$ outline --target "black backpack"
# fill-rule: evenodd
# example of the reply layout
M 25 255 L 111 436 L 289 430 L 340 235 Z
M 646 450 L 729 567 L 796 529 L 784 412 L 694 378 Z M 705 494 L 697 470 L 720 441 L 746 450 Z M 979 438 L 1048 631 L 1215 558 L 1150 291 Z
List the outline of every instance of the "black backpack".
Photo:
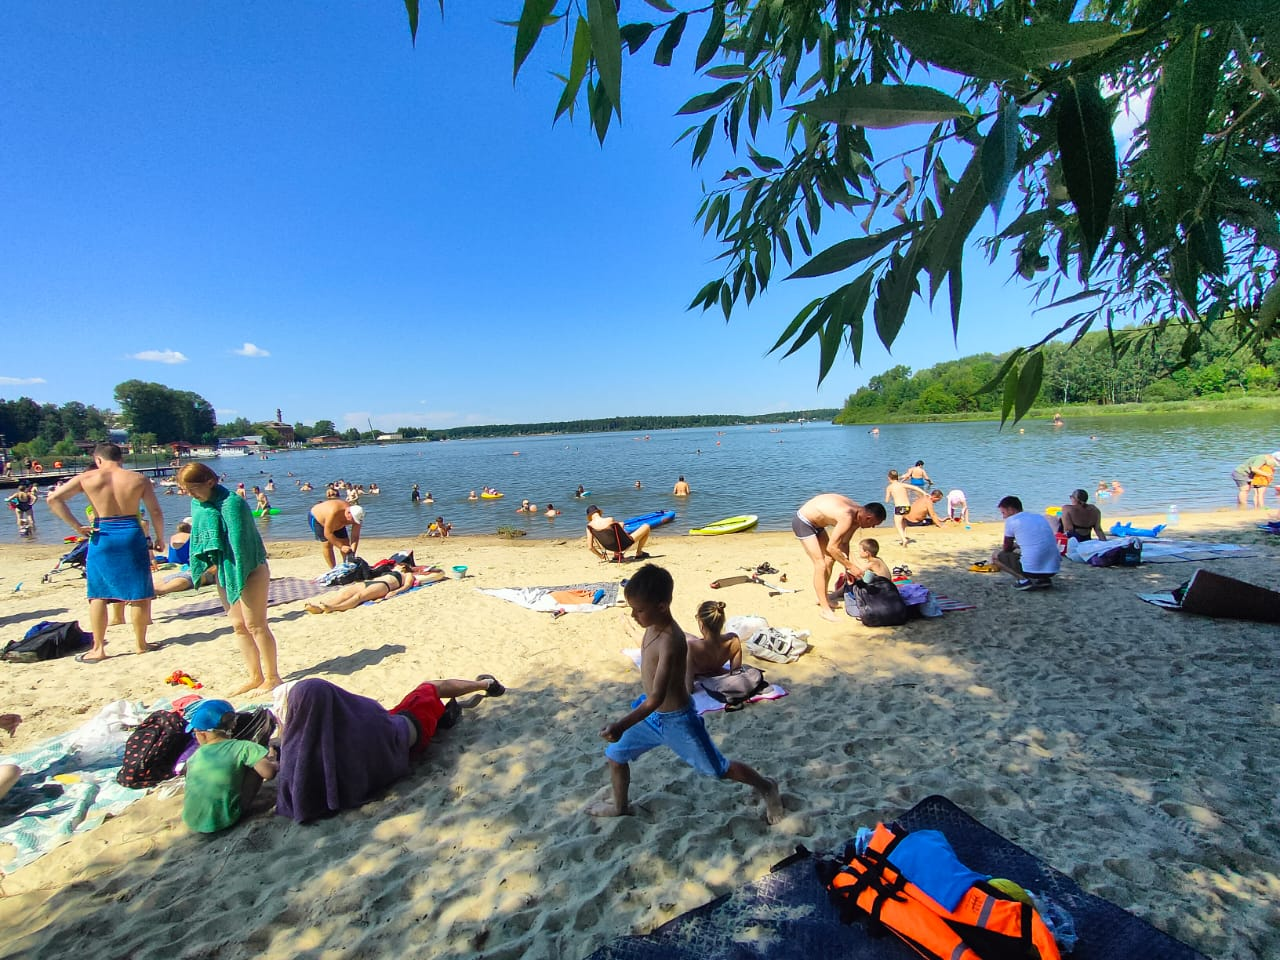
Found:
M 22 639 L 10 641 L 0 653 L 0 658 L 7 661 L 28 663 L 54 659 L 78 653 L 91 644 L 91 638 L 83 632 L 77 621 L 63 623 L 43 621 L 30 628 Z
M 172 710 L 158 710 L 148 715 L 130 735 L 125 745 L 123 763 L 116 781 L 123 786 L 138 789 L 153 786 L 176 776 L 175 769 L 177 762 L 192 740 L 192 735 L 186 731 L 186 722 L 182 715 Z
M 859 617 L 865 626 L 893 626 L 905 624 L 909 618 L 908 607 L 894 583 L 889 579 L 877 576 L 868 583 L 860 579 L 854 579 L 847 589 L 856 602 Z
M 370 565 L 362 558 L 352 555 L 348 559 L 344 565 L 348 569 L 333 581 L 333 585 L 346 585 L 358 582 L 365 582 L 373 577 Z

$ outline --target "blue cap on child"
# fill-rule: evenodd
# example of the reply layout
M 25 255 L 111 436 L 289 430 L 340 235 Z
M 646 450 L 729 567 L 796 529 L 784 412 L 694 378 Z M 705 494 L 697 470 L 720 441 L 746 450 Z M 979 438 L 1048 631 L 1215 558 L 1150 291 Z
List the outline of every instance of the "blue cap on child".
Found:
M 235 712 L 233 705 L 225 700 L 215 699 L 207 699 L 201 701 L 190 711 L 186 728 L 187 732 L 198 731 L 210 731 L 219 729 L 221 722 L 226 715 Z

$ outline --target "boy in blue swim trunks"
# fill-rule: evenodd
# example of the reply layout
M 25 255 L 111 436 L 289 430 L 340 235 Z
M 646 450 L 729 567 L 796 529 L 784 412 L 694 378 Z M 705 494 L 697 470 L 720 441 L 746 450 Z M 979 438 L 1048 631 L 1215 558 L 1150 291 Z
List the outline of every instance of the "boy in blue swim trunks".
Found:
M 701 774 L 722 779 L 727 778 L 751 786 L 766 803 L 766 819 L 771 825 L 780 821 L 785 814 L 777 781 L 764 777 L 747 764 L 726 759 L 712 741 L 692 702 L 692 684 L 687 671 L 688 651 L 685 633 L 670 615 L 673 581 L 669 571 L 648 563 L 631 578 L 624 591 L 635 621 L 645 628 L 640 666 L 645 694 L 625 717 L 605 726 L 599 735 L 610 744 L 605 750 L 613 796 L 590 803 L 585 812 L 592 816 L 605 817 L 629 815 L 630 762 L 653 748 L 665 745 Z

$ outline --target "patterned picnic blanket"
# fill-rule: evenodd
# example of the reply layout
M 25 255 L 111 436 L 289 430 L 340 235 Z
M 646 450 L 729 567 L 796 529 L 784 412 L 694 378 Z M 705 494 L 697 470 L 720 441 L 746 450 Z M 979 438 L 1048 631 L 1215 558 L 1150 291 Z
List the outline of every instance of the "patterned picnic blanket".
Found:
M 309 598 L 331 591 L 336 588 L 321 585 L 309 580 L 287 577 L 283 577 L 270 580 L 268 599 L 268 606 L 272 606 Z M 163 612 L 163 618 L 195 617 L 223 612 L 220 598 L 215 594 L 208 599 L 188 604 L 173 610 Z
M 122 700 L 105 705 L 94 718 L 75 730 L 0 759 L 0 763 L 15 763 L 23 769 L 22 778 L 0 803 L 0 844 L 12 846 L 14 853 L 7 860 L 8 851 L 0 851 L 0 869 L 9 873 L 30 863 L 79 834 L 88 832 L 141 798 L 147 791 L 122 787 L 116 782 L 129 732 L 153 709 L 165 709 L 169 702 L 160 700 L 149 709 L 142 703 Z

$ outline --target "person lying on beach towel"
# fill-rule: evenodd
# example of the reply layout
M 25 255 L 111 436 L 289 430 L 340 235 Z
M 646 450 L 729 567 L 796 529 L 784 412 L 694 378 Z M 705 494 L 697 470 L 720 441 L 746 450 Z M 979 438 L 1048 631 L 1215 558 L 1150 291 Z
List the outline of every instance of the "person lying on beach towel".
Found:
M 445 578 L 445 574 L 438 571 L 420 575 L 414 574 L 412 565 L 402 562 L 386 573 L 363 582 L 350 584 L 327 600 L 319 600 L 305 605 L 306 612 L 314 614 L 341 612 L 353 609 L 366 602 L 385 599 L 394 595 L 411 589 L 416 586 L 439 581 Z
M 451 728 L 461 717 L 463 709 L 474 707 L 483 699 L 502 696 L 506 689 L 491 675 L 485 673 L 474 680 L 446 679 L 419 684 L 390 712 L 371 699 L 347 691 L 320 678 L 303 679 L 289 688 L 278 716 L 282 729 L 276 812 L 302 824 L 360 806 L 408 773 L 411 757 L 422 755 L 439 728 Z

